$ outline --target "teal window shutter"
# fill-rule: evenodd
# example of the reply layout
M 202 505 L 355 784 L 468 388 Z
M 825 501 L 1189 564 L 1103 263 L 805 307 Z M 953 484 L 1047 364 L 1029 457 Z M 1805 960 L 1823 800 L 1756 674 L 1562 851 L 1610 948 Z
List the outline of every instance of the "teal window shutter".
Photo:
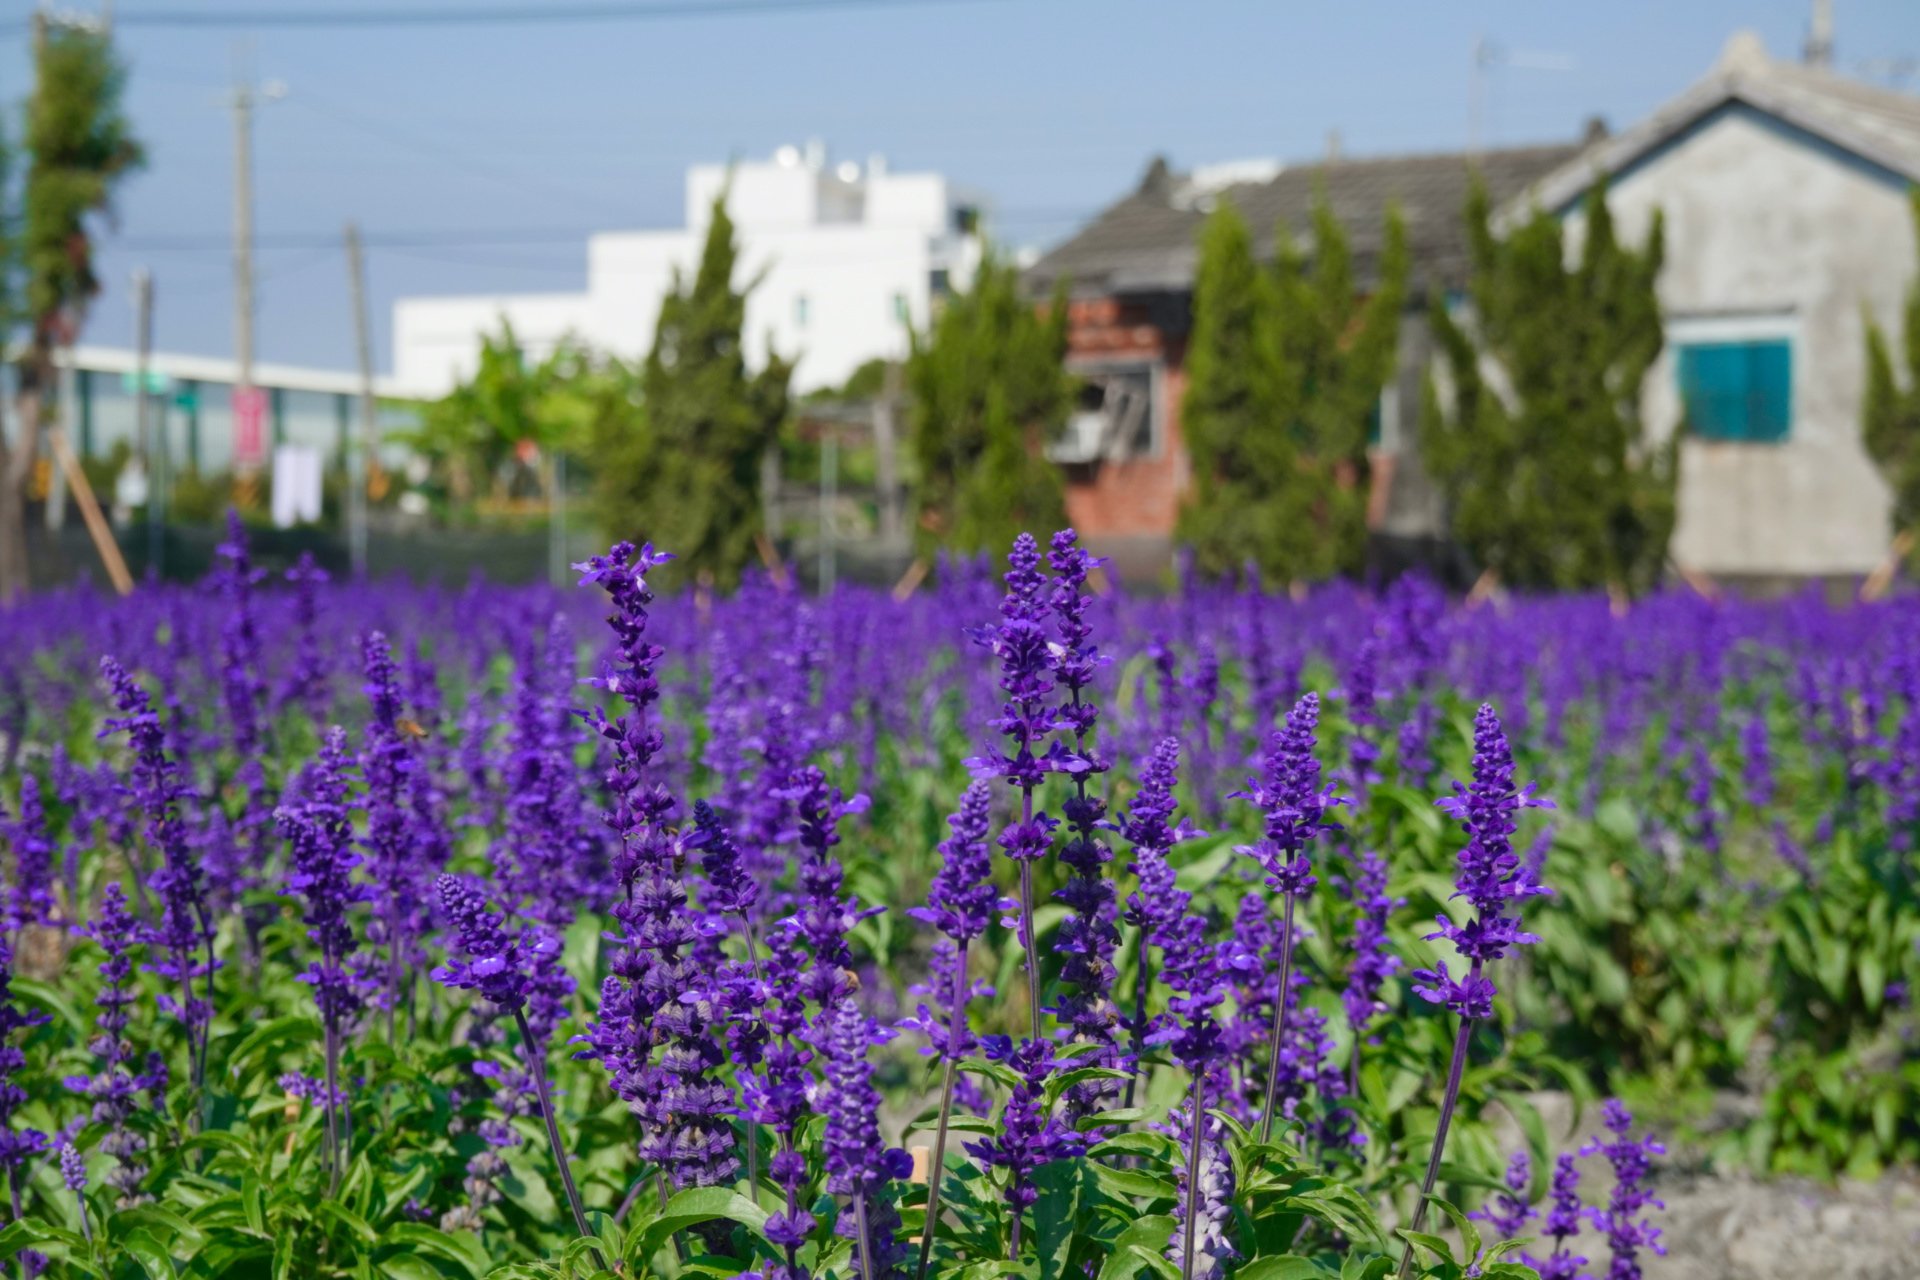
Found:
M 1791 343 L 1784 339 L 1747 342 L 1685 344 L 1678 348 L 1678 370 L 1681 394 L 1691 432 L 1705 440 L 1775 443 L 1788 439 L 1791 427 L 1792 392 Z

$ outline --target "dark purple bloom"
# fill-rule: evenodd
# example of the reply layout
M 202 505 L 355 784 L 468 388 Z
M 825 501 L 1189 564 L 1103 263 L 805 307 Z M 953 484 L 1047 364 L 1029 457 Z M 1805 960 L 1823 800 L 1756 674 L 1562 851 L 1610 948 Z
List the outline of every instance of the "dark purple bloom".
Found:
M 465 960 L 451 958 L 431 974 L 441 985 L 472 990 L 499 1010 L 516 1011 L 524 1006 L 533 983 L 529 969 L 536 953 L 519 938 L 510 938 L 489 903 L 487 895 L 477 884 L 443 873 L 434 884 L 442 909 L 457 931 L 459 949 L 465 953 Z M 533 946 L 557 949 L 556 941 L 549 935 L 535 939 Z
M 49 835 L 38 777 L 24 770 L 20 778 L 19 817 L 12 821 L 0 821 L 13 852 L 14 874 L 6 910 L 8 928 L 16 932 L 25 925 L 50 922 L 54 900 L 52 889 L 55 844 Z
M 886 1223 L 875 1222 L 893 1203 L 886 1191 L 887 1182 L 908 1177 L 913 1163 L 905 1150 L 884 1148 L 877 1123 L 882 1099 L 872 1083 L 868 1049 L 891 1038 L 892 1032 L 872 1024 L 852 999 L 845 999 L 822 1017 L 826 1079 L 819 1096 L 819 1108 L 826 1118 L 822 1140 L 827 1191 L 858 1198 L 858 1203 L 838 1219 L 836 1234 L 856 1241 L 855 1275 L 888 1276 L 909 1252 L 897 1237 L 898 1214 L 885 1213 Z M 864 1263 L 858 1254 L 870 1245 L 873 1257 Z
M 1377 710 L 1377 687 L 1379 676 L 1379 648 L 1376 640 L 1369 635 L 1358 647 L 1346 674 L 1344 691 L 1347 717 L 1353 730 L 1348 745 L 1347 783 L 1363 802 L 1367 790 L 1378 777 L 1376 765 L 1381 751 L 1377 738 L 1380 722 Z
M 1774 785 L 1768 727 L 1763 707 L 1756 707 L 1748 716 L 1742 731 L 1741 744 L 1744 784 L 1748 803 L 1758 809 L 1765 809 L 1773 800 Z
M 1490 1016 L 1493 985 L 1481 974 L 1485 964 L 1503 956 L 1508 948 L 1537 942 L 1537 937 L 1522 931 L 1518 914 L 1508 915 L 1508 909 L 1527 897 L 1551 892 L 1536 882 L 1511 846 L 1515 814 L 1525 807 L 1552 807 L 1549 801 L 1535 797 L 1533 784 L 1516 789 L 1512 754 L 1502 727 L 1490 704 L 1483 704 L 1476 717 L 1472 785 L 1455 784 L 1457 795 L 1437 802 L 1449 815 L 1459 819 L 1469 835 L 1468 844 L 1459 852 L 1455 897 L 1466 897 L 1474 916 L 1462 927 L 1445 915 L 1438 917 L 1439 929 L 1427 939 L 1448 938 L 1471 966 L 1465 980 L 1452 979 L 1443 961 L 1436 970 L 1418 970 L 1415 991 L 1431 1002 L 1444 1004 L 1466 1019 Z
M 298 802 L 282 807 L 276 815 L 282 836 L 290 842 L 289 890 L 305 899 L 308 935 L 320 951 L 300 978 L 311 985 L 324 1022 L 336 1035 L 363 1006 L 363 971 L 353 956 L 357 945 L 348 916 L 354 906 L 373 897 L 371 887 L 355 882 L 352 871 L 362 861 L 353 850 L 353 830 L 347 805 L 349 760 L 344 731 L 336 726 L 327 733 L 319 758 L 306 769 L 297 787 Z
M 840 897 L 844 872 L 831 850 L 840 842 L 836 824 L 841 816 L 864 811 L 868 804 L 865 795 L 843 802 L 839 789 L 830 786 L 818 766 L 807 766 L 796 779 L 795 798 L 799 809 L 802 858 L 799 874 L 801 892 L 799 910 L 785 925 L 800 934 L 813 960 L 802 980 L 802 990 L 824 1009 L 834 1009 L 854 988 L 851 953 L 846 935 L 858 921 L 883 909 L 860 911 L 857 899 Z
M 1552 1181 L 1552 1201 L 1544 1221 L 1544 1234 L 1553 1241 L 1553 1252 L 1545 1259 L 1537 1259 L 1523 1253 L 1520 1258 L 1537 1271 L 1542 1280 L 1586 1280 L 1580 1270 L 1589 1261 L 1586 1257 L 1570 1254 L 1566 1242 L 1579 1234 L 1585 1212 L 1579 1192 L 1580 1175 L 1571 1152 L 1558 1156 Z
M 211 976 L 219 966 L 213 955 L 215 926 L 205 898 L 200 869 L 179 810 L 188 792 L 165 748 L 165 733 L 144 689 L 112 658 L 102 658 L 101 667 L 123 717 L 107 720 L 104 733 L 127 732 L 135 755 L 130 768 L 131 795 L 147 817 L 147 842 L 162 854 L 163 865 L 148 881 L 161 900 L 162 914 L 151 940 L 163 951 L 150 968 L 179 984 L 180 996 L 162 995 L 160 1006 L 179 1020 L 187 1032 L 196 1089 L 204 1079 L 206 1029 L 212 1013 Z M 206 979 L 206 998 L 194 994 L 194 981 Z
M 27 1092 L 13 1079 L 26 1065 L 25 1053 L 14 1042 L 14 1033 L 48 1021 L 47 1015 L 36 1012 L 23 1012 L 16 1007 L 10 990 L 13 951 L 4 939 L 0 939 L 0 1171 L 4 1171 L 4 1181 L 15 1189 L 14 1212 L 19 1217 L 18 1184 L 21 1168 L 28 1159 L 46 1150 L 49 1141 L 45 1134 L 31 1128 L 15 1129 L 12 1124 L 15 1114 L 28 1100 Z
M 261 647 L 252 602 L 253 591 L 265 577 L 265 572 L 252 567 L 245 529 L 237 510 L 230 508 L 227 514 L 227 540 L 215 548 L 223 562 L 214 575 L 213 584 L 232 607 L 221 628 L 220 669 L 223 700 L 231 727 L 233 748 L 243 762 L 256 761 L 262 739 L 260 719 L 265 687 L 261 675 Z
M 130 1068 L 136 1054 L 126 1035 L 130 1020 L 127 1008 L 138 999 L 129 986 L 133 971 L 132 948 L 138 944 L 141 929 L 126 907 L 126 899 L 118 881 L 107 884 L 97 918 L 81 931 L 97 943 L 106 957 L 98 967 L 102 984 L 95 998 L 97 1031 L 87 1048 L 101 1063 L 96 1075 L 66 1077 L 64 1085 L 88 1098 L 92 1104 L 90 1119 L 108 1129 L 100 1148 L 116 1160 L 116 1168 L 107 1175 L 107 1183 L 117 1191 L 123 1204 L 132 1202 L 148 1170 L 140 1155 L 146 1150 L 146 1140 L 126 1126 L 137 1107 L 140 1092 L 164 1093 L 166 1078 L 163 1063 L 158 1078 L 134 1073 Z
M 1360 856 L 1351 893 L 1357 912 L 1352 940 L 1353 956 L 1342 1000 L 1357 1044 L 1364 1037 L 1373 1017 L 1386 1010 L 1378 995 L 1387 978 L 1398 972 L 1403 965 L 1399 957 L 1386 954 L 1388 920 L 1404 900 L 1388 895 L 1388 867 L 1377 853 L 1370 851 Z
M 1288 715 L 1284 727 L 1269 738 L 1262 780 L 1249 780 L 1248 791 L 1235 793 L 1236 798 L 1246 798 L 1265 812 L 1264 837 L 1257 845 L 1240 847 L 1239 851 L 1251 855 L 1262 870 L 1268 886 L 1286 895 L 1303 895 L 1317 884 L 1304 850 L 1319 832 L 1338 828 L 1325 817 L 1328 810 L 1346 801 L 1334 795 L 1335 783 L 1321 784 L 1320 765 L 1314 754 L 1319 705 L 1317 693 L 1305 693 Z
M 1504 1239 L 1515 1238 L 1535 1215 L 1527 1198 L 1531 1180 L 1531 1163 L 1527 1151 L 1518 1151 L 1512 1156 L 1504 1177 L 1505 1189 L 1495 1193 L 1483 1209 L 1469 1214 L 1468 1217 L 1487 1222 Z
M 927 987 L 915 989 L 932 997 L 933 1007 L 921 1004 L 918 1017 L 904 1020 L 899 1025 L 922 1031 L 931 1040 L 930 1053 L 958 1059 L 975 1045 L 964 1016 L 968 999 L 982 992 L 967 983 L 967 953 L 970 942 L 988 930 L 1001 898 L 991 879 L 991 857 L 987 841 L 990 824 L 990 794 L 984 782 L 976 781 L 964 791 L 958 812 L 947 818 L 951 834 L 938 848 L 944 859 L 928 890 L 928 906 L 908 909 L 908 915 L 933 925 L 946 938 L 937 948 Z
M 1631 1113 L 1616 1099 L 1608 1099 L 1603 1107 L 1605 1127 L 1615 1135 L 1611 1142 L 1593 1141 L 1582 1148 L 1581 1155 L 1603 1154 L 1608 1160 L 1617 1179 L 1606 1208 L 1588 1211 L 1593 1225 L 1607 1236 L 1611 1254 L 1607 1280 L 1640 1280 L 1639 1249 L 1648 1248 L 1664 1256 L 1665 1248 L 1657 1242 L 1661 1232 L 1640 1215 L 1647 1206 L 1666 1208 L 1644 1185 L 1651 1168 L 1652 1156 L 1665 1153 L 1665 1147 L 1650 1135 L 1637 1140 L 1626 1137 L 1634 1122 Z
M 315 564 L 311 552 L 302 552 L 296 564 L 285 572 L 285 578 L 294 588 L 293 609 L 294 654 L 276 700 L 280 707 L 297 706 L 315 723 L 324 722 L 332 702 L 328 665 L 321 647 L 316 625 L 318 614 L 318 588 L 330 580 L 327 572 Z
M 1046 1080 L 1058 1066 L 1050 1043 L 1028 1039 L 1015 1043 L 1004 1037 L 984 1037 L 988 1058 L 1005 1064 L 1020 1077 L 1002 1111 L 999 1133 L 964 1148 L 987 1166 L 1004 1170 L 1003 1196 L 1013 1222 L 1011 1257 L 1018 1258 L 1022 1213 L 1038 1200 L 1038 1189 L 1033 1180 L 1033 1172 L 1050 1161 L 1076 1157 L 1085 1151 L 1082 1139 L 1046 1108 Z
M 420 765 L 400 727 L 403 705 L 391 648 L 385 635 L 375 630 L 362 639 L 364 690 L 372 714 L 364 732 L 360 766 L 365 787 L 367 868 L 376 891 L 374 916 L 386 961 L 385 1002 L 391 1039 L 396 1008 L 401 1004 L 408 974 L 420 961 L 417 933 L 424 910 L 428 878 L 437 868 L 424 865 L 409 809 L 414 774 Z

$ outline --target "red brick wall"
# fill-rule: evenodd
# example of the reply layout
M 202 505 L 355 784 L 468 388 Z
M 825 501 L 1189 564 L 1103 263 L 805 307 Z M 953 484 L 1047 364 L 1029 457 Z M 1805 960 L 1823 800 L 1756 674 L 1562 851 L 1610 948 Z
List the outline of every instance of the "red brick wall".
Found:
M 1162 446 L 1159 456 L 1098 465 L 1087 475 L 1070 475 L 1066 496 L 1068 516 L 1076 529 L 1088 537 L 1170 537 L 1190 479 L 1190 468 L 1179 427 L 1179 406 L 1184 391 L 1183 344 L 1168 342 L 1164 334 L 1137 310 L 1109 297 L 1072 302 L 1069 307 L 1068 365 L 1117 358 L 1155 360 L 1162 368 L 1156 412 L 1159 416 Z

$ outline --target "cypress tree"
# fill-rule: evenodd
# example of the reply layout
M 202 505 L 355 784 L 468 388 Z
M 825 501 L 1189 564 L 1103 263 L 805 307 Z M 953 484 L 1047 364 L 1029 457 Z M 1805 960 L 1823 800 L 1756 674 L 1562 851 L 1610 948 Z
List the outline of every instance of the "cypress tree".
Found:
M 1063 486 L 1057 468 L 1042 455 L 1042 446 L 1063 428 L 1072 405 L 1073 381 L 1065 371 L 1066 312 L 1064 291 L 1058 290 L 1043 314 L 1022 296 L 1017 267 L 991 252 L 981 262 L 970 290 L 949 300 L 925 337 L 915 334 L 905 373 L 911 396 L 911 447 L 917 470 L 915 497 L 922 548 L 941 542 L 959 551 L 1002 550 L 1019 532 L 1056 530 L 1066 524 Z
M 1647 442 L 1639 413 L 1641 383 L 1664 342 L 1654 285 L 1663 259 L 1663 230 L 1657 215 L 1645 246 L 1637 252 L 1617 241 L 1602 182 L 1587 193 L 1584 244 L 1571 268 L 1560 221 L 1539 210 L 1504 238 L 1494 237 L 1486 189 L 1476 182 L 1466 211 L 1473 263 L 1471 321 L 1457 323 L 1443 305 L 1431 309 L 1432 324 L 1451 384 L 1446 395 L 1431 377 L 1422 402 L 1423 459 L 1448 500 L 1454 535 L 1477 560 L 1512 586 L 1535 589 L 1616 589 L 1639 595 L 1658 584 L 1674 522 L 1677 436 L 1660 448 Z M 1493 386 L 1484 371 L 1499 371 Z
M 733 585 L 754 551 L 754 537 L 765 528 L 759 493 L 760 463 L 788 415 L 791 363 L 770 352 L 765 369 L 749 376 L 742 344 L 746 291 L 733 285 L 738 250 L 723 196 L 715 201 L 701 260 L 691 282 L 678 278 L 662 305 L 655 340 L 640 373 L 641 412 L 636 422 L 618 414 L 601 416 L 596 445 L 601 522 L 609 536 L 645 538 L 673 552 L 675 576 L 707 571 L 723 586 Z
M 1910 283 L 1905 301 L 1902 361 L 1906 386 L 1901 388 L 1887 338 L 1869 311 L 1866 317 L 1867 373 L 1863 407 L 1863 440 L 1894 496 L 1894 528 L 1911 531 L 1920 519 L 1920 276 Z M 1917 239 L 1920 243 L 1920 187 L 1910 192 Z
M 1195 471 L 1193 498 L 1182 509 L 1178 534 L 1194 550 L 1197 569 L 1209 576 L 1232 574 L 1250 559 L 1271 579 L 1319 578 L 1359 569 L 1364 558 L 1368 431 L 1379 396 L 1393 369 L 1410 257 L 1402 218 L 1389 208 L 1376 288 L 1364 295 L 1355 285 L 1348 236 L 1321 191 L 1313 208 L 1313 254 L 1307 259 L 1281 227 L 1272 268 L 1259 266 L 1247 224 L 1230 203 L 1222 202 L 1202 226 L 1181 424 Z
M 87 305 L 98 292 L 89 216 L 109 209 L 118 183 L 144 163 L 144 153 L 122 108 L 126 73 L 107 33 L 91 25 L 35 13 L 33 20 L 34 87 L 26 103 L 23 141 L 28 160 L 17 219 L 9 214 L 0 252 L 0 332 L 24 321 L 27 327 L 26 347 L 16 363 L 18 426 L 11 444 L 0 431 L 0 604 L 25 591 L 28 572 L 24 522 L 25 489 L 34 465 L 53 375 L 53 352 L 77 337 Z M 16 271 L 25 278 L 17 301 L 12 286 Z

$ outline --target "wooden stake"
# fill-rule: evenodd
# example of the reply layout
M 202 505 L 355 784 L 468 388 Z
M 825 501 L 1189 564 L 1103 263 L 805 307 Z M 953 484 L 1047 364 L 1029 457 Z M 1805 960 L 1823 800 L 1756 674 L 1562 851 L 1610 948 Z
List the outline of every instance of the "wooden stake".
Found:
M 757 551 L 775 588 L 784 594 L 789 586 L 786 571 L 771 540 L 763 530 L 755 534 L 754 540 Z
M 102 513 L 93 491 L 76 456 L 67 442 L 63 428 L 56 425 L 48 429 L 49 444 L 65 475 L 70 489 L 78 501 L 84 521 L 108 575 L 117 593 L 123 596 L 131 594 L 133 583 L 122 554 Z
M 1915 538 L 1911 531 L 1901 531 L 1893 540 L 1885 556 L 1864 581 L 1858 593 L 1859 600 L 1864 603 L 1873 603 L 1882 599 L 1890 588 L 1901 563 L 1912 550 Z
M 930 571 L 930 566 L 924 558 L 915 558 L 892 589 L 891 596 L 896 603 L 903 603 L 913 595 Z

